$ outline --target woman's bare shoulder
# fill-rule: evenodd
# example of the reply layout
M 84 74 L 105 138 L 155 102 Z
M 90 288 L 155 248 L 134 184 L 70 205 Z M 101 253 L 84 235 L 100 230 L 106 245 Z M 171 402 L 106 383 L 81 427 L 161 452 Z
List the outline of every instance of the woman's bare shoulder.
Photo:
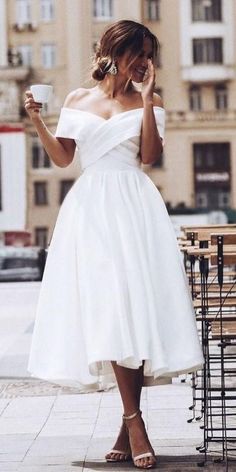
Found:
M 159 107 L 164 108 L 163 100 L 162 99 L 157 93 L 154 93 L 153 96 L 153 102 L 154 106 L 158 106 Z
M 86 96 L 90 94 L 89 89 L 81 88 L 75 89 L 77 90 L 72 91 L 67 95 L 63 105 L 64 107 L 73 108 L 78 108 L 78 103 L 81 99 L 86 97 Z

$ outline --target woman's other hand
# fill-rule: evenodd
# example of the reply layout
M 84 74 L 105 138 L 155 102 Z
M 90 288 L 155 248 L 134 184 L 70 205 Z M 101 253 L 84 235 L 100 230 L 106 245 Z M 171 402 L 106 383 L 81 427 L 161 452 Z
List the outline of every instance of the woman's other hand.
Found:
M 27 113 L 32 121 L 39 119 L 41 117 L 40 112 L 42 108 L 42 103 L 35 102 L 33 98 L 32 92 L 29 90 L 28 89 L 25 93 L 26 98 L 25 99 L 25 109 Z
M 147 77 L 146 77 L 142 83 L 142 88 L 141 93 L 143 100 L 143 102 L 149 101 L 153 101 L 153 96 L 155 85 L 155 69 L 151 59 L 148 59 Z

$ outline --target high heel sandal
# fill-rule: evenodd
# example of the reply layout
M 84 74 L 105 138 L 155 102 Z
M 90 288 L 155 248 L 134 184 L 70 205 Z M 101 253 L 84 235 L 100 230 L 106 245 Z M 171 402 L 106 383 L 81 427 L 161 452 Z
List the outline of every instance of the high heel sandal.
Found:
M 118 463 L 118 462 L 122 463 L 123 462 L 127 462 L 132 460 L 131 452 L 129 451 L 120 450 L 116 449 L 111 449 L 108 454 L 105 456 L 106 462 Z M 118 458 L 114 458 L 106 457 L 112 454 L 118 454 L 123 457 Z M 126 428 L 127 430 L 127 427 Z
M 156 467 L 156 459 L 154 453 L 154 451 L 152 450 L 138 455 L 136 456 L 132 456 L 132 459 L 135 467 L 141 469 L 150 469 Z M 141 459 L 149 458 L 149 457 L 153 458 L 155 462 L 149 464 L 145 466 L 145 465 L 142 466 L 135 463 Z M 140 410 L 137 410 L 136 412 L 128 416 L 124 415 L 123 416 L 123 420 L 125 421 L 134 419 L 137 415 L 140 415 L 141 417 L 141 413 Z

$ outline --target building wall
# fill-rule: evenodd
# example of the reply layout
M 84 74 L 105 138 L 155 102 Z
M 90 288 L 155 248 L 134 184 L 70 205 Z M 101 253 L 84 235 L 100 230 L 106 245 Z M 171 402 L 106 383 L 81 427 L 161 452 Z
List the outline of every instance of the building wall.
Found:
M 0 218 L 0 231 L 15 230 L 25 230 L 26 206 L 26 165 L 25 158 L 26 154 L 25 145 L 25 133 L 23 131 L 13 131 L 15 130 L 2 131 L 0 126 L 0 158 L 1 174 L 0 189 L 1 195 Z
M 160 0 L 160 18 L 153 21 L 147 19 L 146 0 L 114 0 L 113 17 L 109 19 L 94 18 L 92 0 L 55 0 L 55 17 L 52 22 L 44 23 L 40 20 L 39 0 L 34 0 L 32 13 L 33 31 L 24 30 L 16 32 L 15 0 L 9 0 L 5 3 L 8 20 L 8 45 L 15 48 L 24 44 L 31 44 L 33 49 L 33 72 L 25 82 L 25 88 L 34 82 L 51 83 L 54 87 L 53 99 L 44 113 L 44 119 L 53 133 L 55 129 L 60 109 L 68 92 L 80 86 L 89 87 L 95 84 L 90 79 L 90 68 L 93 45 L 100 37 L 106 26 L 119 19 L 126 18 L 141 21 L 157 35 L 161 46 L 161 65 L 156 74 L 156 86 L 161 89 L 166 111 L 166 134 L 163 164 L 161 167 L 144 166 L 144 169 L 160 190 L 165 200 L 175 207 L 181 204 L 191 207 L 196 205 L 193 147 L 194 143 L 230 142 L 231 186 L 231 207 L 236 208 L 236 135 L 235 131 L 236 123 L 236 40 L 235 36 L 236 4 L 235 0 L 222 0 L 223 10 L 223 21 L 219 23 L 191 22 L 191 0 Z M 49 228 L 48 237 L 50 238 L 59 208 L 58 197 L 61 179 L 76 179 L 81 171 L 76 161 L 66 169 L 60 169 L 53 166 L 49 169 L 33 169 L 31 143 L 35 132 L 30 122 L 26 117 L 25 122 L 27 138 L 27 210 L 26 227 L 34 233 L 36 227 L 44 226 Z M 192 39 L 213 36 L 222 36 L 224 41 L 224 63 L 220 65 L 193 65 L 192 54 Z M 56 66 L 46 70 L 42 65 L 41 56 L 41 47 L 44 42 L 54 42 L 56 46 Z M 48 182 L 49 193 L 48 198 L 49 204 L 44 206 L 34 205 L 33 184 L 41 180 Z M 216 110 L 215 99 L 215 86 L 221 83 L 228 87 L 228 107 L 224 110 Z M 202 104 L 200 111 L 190 111 L 189 89 L 194 86 L 200 87 Z

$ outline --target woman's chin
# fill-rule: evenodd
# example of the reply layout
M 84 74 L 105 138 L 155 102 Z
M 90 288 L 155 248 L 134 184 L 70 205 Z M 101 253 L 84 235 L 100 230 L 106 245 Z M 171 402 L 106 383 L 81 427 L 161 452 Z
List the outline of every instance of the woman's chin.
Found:
M 133 75 L 132 80 L 133 82 L 138 83 L 142 83 L 143 81 L 143 76 L 137 75 Z

